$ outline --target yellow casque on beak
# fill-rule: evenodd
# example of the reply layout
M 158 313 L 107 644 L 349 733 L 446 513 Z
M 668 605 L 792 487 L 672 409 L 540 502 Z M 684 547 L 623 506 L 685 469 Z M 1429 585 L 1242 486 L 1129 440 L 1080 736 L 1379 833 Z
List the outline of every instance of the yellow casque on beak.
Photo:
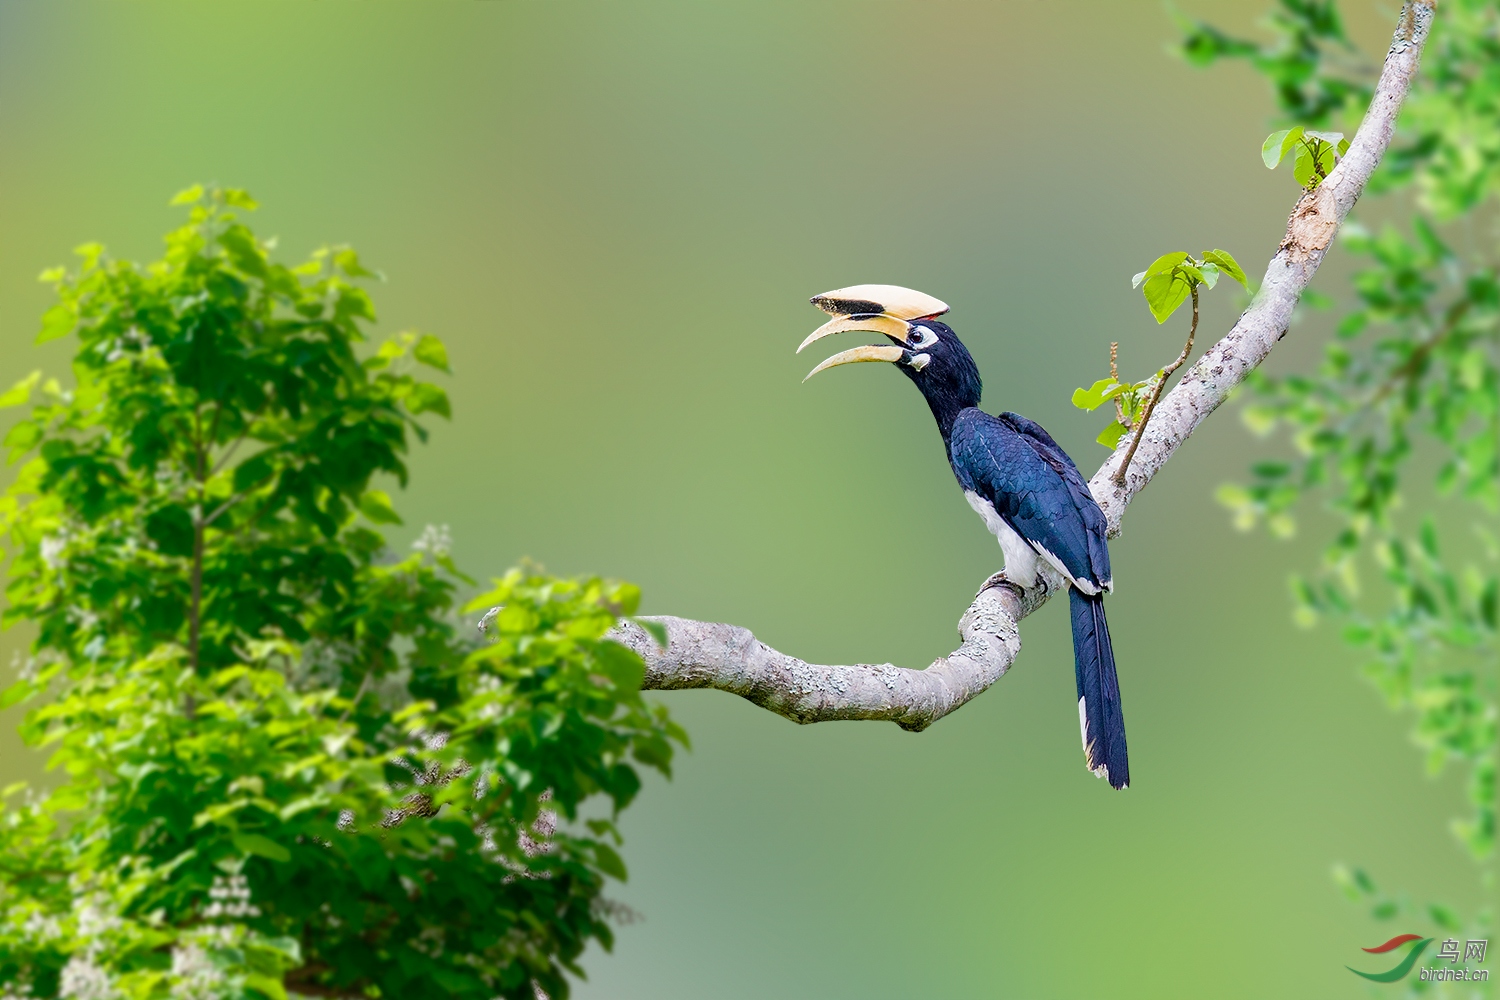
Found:
M 850 349 L 830 357 L 818 365 L 804 378 L 804 382 L 825 369 L 844 364 L 859 362 L 897 362 L 903 358 L 905 351 L 901 348 L 893 346 L 870 345 Z
M 855 331 L 879 333 L 905 344 L 909 343 L 910 321 L 944 314 L 950 309 L 947 304 L 922 292 L 900 286 L 876 284 L 865 284 L 834 290 L 812 298 L 811 303 L 835 317 L 808 336 L 798 348 L 798 353 L 819 339 L 842 332 Z M 828 368 L 849 363 L 874 361 L 899 362 L 906 352 L 895 346 L 865 346 L 842 352 L 829 358 L 814 368 L 803 381 Z
M 835 317 L 808 336 L 798 348 L 798 353 L 819 339 L 842 332 L 855 331 L 879 333 L 904 343 L 908 341 L 909 321 L 944 314 L 951 308 L 942 301 L 918 291 L 900 286 L 875 284 L 867 284 L 838 289 L 811 298 L 814 305 Z

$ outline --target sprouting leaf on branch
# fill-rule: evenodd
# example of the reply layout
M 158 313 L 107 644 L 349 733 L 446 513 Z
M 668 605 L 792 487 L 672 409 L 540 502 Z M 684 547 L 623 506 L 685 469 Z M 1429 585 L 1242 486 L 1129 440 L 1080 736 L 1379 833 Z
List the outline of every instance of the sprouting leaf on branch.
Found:
M 1248 289 L 1248 282 L 1243 271 L 1231 255 L 1222 250 L 1204 251 L 1200 260 L 1185 252 L 1177 252 L 1163 255 L 1155 260 L 1149 267 L 1133 276 L 1132 288 L 1141 288 L 1151 313 L 1158 323 L 1164 323 L 1193 293 L 1197 287 L 1204 286 L 1211 290 L 1216 286 L 1220 271 L 1229 275 Z
M 1212 265 L 1243 286 L 1247 291 L 1251 290 L 1247 277 L 1243 270 L 1233 256 L 1226 251 L 1216 250 L 1204 251 L 1202 258 L 1206 265 Z
M 1311 130 L 1298 126 L 1272 133 L 1262 144 L 1262 158 L 1267 168 L 1274 169 L 1290 151 L 1294 153 L 1294 177 L 1300 185 L 1309 190 L 1316 187 L 1331 172 L 1337 161 L 1349 150 L 1350 142 L 1339 132 Z
M 1080 388 L 1074 391 L 1072 398 L 1073 405 L 1080 409 L 1091 411 L 1103 403 L 1114 398 L 1123 392 L 1127 391 L 1127 386 L 1118 383 L 1113 377 L 1097 380 L 1089 389 Z

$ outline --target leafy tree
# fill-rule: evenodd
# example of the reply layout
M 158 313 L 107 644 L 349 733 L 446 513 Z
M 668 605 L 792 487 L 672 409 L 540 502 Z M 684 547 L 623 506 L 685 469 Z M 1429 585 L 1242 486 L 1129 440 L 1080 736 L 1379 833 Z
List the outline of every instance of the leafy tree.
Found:
M 1315 574 L 1292 581 L 1300 621 L 1341 620 L 1345 640 L 1371 654 L 1365 671 L 1392 707 L 1415 714 L 1413 737 L 1434 772 L 1451 762 L 1467 770 L 1470 816 L 1453 822 L 1454 833 L 1477 860 L 1489 859 L 1495 846 L 1497 721 L 1500 717 L 1500 574 L 1500 257 L 1493 197 L 1500 192 L 1500 8 L 1491 0 L 1444 0 L 1402 117 L 1398 139 L 1371 184 L 1391 194 L 1381 215 L 1397 220 L 1373 230 L 1346 224 L 1342 247 L 1362 260 L 1345 310 L 1316 370 L 1277 377 L 1257 374 L 1244 415 L 1251 429 L 1263 435 L 1283 429 L 1291 447 L 1285 458 L 1255 465 L 1249 484 L 1225 487 L 1220 495 L 1244 529 L 1262 523 L 1281 538 L 1295 533 L 1295 508 L 1304 498 L 1318 495 L 1340 523 Z M 1339 150 L 1339 134 L 1313 131 L 1331 124 L 1354 125 L 1374 79 L 1354 58 L 1334 3 L 1282 0 L 1269 23 L 1277 38 L 1268 45 L 1234 39 L 1209 26 L 1190 23 L 1182 51 L 1196 63 L 1243 57 L 1273 81 L 1288 130 L 1266 140 L 1267 167 L 1298 142 L 1297 180 L 1313 187 Z M 1355 898 L 1370 900 L 1377 916 L 1392 917 L 1402 909 L 1357 870 L 1340 876 Z M 1428 914 L 1442 929 L 1455 930 L 1461 923 L 1451 911 L 1435 906 Z M 1491 916 L 1483 911 L 1473 919 L 1486 928 Z
M 0 822 L 0 991 L 11 997 L 523 997 L 568 995 L 565 976 L 590 940 L 611 945 L 606 877 L 625 878 L 612 817 L 637 794 L 641 765 L 667 773 L 680 729 L 640 698 L 641 660 L 603 635 L 639 598 L 631 585 L 513 570 L 465 611 L 501 604 L 483 619 L 489 642 L 460 620 L 455 592 L 469 583 L 450 558 L 445 530 L 429 528 L 405 557 L 389 552 L 379 526 L 400 521 L 377 475 L 405 482 L 408 436 L 426 437 L 418 417 L 450 412 L 446 394 L 416 372 L 449 367 L 439 339 L 406 332 L 361 350 L 374 307 L 359 281 L 373 276 L 349 247 L 327 248 L 293 269 L 278 263 L 238 216 L 256 207 L 244 191 L 191 189 L 177 198 L 191 218 L 167 237 L 166 257 L 143 268 L 82 246 L 80 268 L 43 274 L 58 292 L 39 339 L 77 336 L 72 389 L 33 373 L 0 399 L 7 406 L 38 399 L 5 438 L 12 462 L 27 459 L 0 505 L 10 555 L 7 621 L 34 625 L 33 655 L 5 700 L 31 704 L 22 732 L 64 776 L 49 793 L 11 786 Z

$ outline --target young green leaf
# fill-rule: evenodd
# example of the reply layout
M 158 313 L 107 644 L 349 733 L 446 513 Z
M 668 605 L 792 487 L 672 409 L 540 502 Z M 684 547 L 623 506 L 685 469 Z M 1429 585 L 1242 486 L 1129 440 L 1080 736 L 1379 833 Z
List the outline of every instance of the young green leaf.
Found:
M 1177 252 L 1163 255 L 1157 258 L 1139 277 L 1143 279 L 1148 279 L 1156 275 L 1169 272 L 1180 264 L 1187 260 L 1189 255 L 1185 252 Z
M 36 339 L 36 343 L 40 344 L 65 337 L 73 331 L 77 321 L 76 307 L 71 302 L 63 302 L 52 306 L 43 314 L 41 330 Z
M 1145 282 L 1143 292 L 1151 312 L 1159 324 L 1163 324 L 1188 297 L 1191 291 L 1188 280 L 1175 271 L 1156 274 Z
M 1204 263 L 1199 269 L 1201 276 L 1201 281 L 1211 290 L 1215 287 L 1219 278 L 1221 272 L 1216 265 L 1209 263 Z
M 1288 151 L 1302 136 L 1304 131 L 1301 125 L 1293 128 L 1272 133 L 1264 142 L 1262 148 L 1263 161 L 1267 168 L 1274 169 L 1284 157 Z
M 42 374 L 40 370 L 36 370 L 13 385 L 13 387 L 0 396 L 0 408 L 23 405 L 29 400 L 31 391 L 38 383 Z
M 1250 289 L 1247 277 L 1233 256 L 1226 251 L 1216 250 L 1204 251 L 1202 259 L 1207 263 L 1215 265 L 1231 278 L 1245 287 L 1247 291 Z
M 1299 143 L 1296 149 L 1293 172 L 1294 178 L 1299 185 L 1305 188 L 1314 186 L 1315 173 L 1313 156 L 1306 145 Z
M 1110 377 L 1096 381 L 1089 389 L 1076 389 L 1072 396 L 1072 402 L 1075 407 L 1088 411 L 1092 410 L 1126 390 L 1126 386 L 1120 384 L 1114 378 Z
M 1344 138 L 1344 134 L 1340 132 L 1313 130 L 1305 130 L 1304 135 L 1308 137 L 1322 141 L 1331 145 L 1337 143 Z
M 445 372 L 451 372 L 444 343 L 438 338 L 429 334 L 423 334 L 417 341 L 413 349 L 413 355 L 416 360 L 421 363 Z
M 669 638 L 667 629 L 659 622 L 638 618 L 632 618 L 631 621 L 652 636 L 659 648 L 666 650 L 669 645 Z
M 1128 428 L 1117 421 L 1112 421 L 1096 438 L 1096 442 L 1114 451 L 1123 436 L 1127 433 Z
M 392 502 L 388 494 L 382 490 L 367 490 L 360 498 L 359 503 L 360 511 L 373 522 L 381 524 L 401 524 L 402 520 L 394 509 Z
M 247 211 L 254 211 L 258 209 L 259 205 L 247 192 L 241 189 L 228 188 L 223 190 L 222 194 L 226 204 Z
M 202 184 L 196 184 L 175 194 L 169 203 L 170 206 L 177 206 L 193 204 L 201 200 L 205 193 Z

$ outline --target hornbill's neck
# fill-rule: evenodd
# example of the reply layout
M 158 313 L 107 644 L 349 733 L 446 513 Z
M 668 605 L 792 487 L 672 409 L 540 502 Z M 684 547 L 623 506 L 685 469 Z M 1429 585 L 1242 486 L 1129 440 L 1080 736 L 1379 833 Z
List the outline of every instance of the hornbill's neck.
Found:
M 923 365 L 914 364 L 915 358 L 896 366 L 911 379 L 924 396 L 937 423 L 945 445 L 949 444 L 953 425 L 963 409 L 979 406 L 982 393 L 982 381 L 977 366 L 963 344 L 946 324 L 928 320 L 925 325 L 935 327 L 939 337 L 939 342 L 923 351 L 930 359 Z

